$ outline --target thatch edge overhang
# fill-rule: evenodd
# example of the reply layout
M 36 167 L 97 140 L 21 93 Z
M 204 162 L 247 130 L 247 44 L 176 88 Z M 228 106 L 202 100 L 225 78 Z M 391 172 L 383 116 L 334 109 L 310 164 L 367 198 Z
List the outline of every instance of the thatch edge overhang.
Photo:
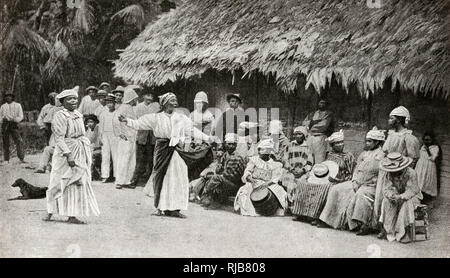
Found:
M 274 75 L 277 86 L 286 93 L 297 89 L 299 75 L 306 78 L 305 87 L 312 86 L 320 93 L 333 76 L 347 90 L 351 84 L 356 84 L 362 96 L 367 96 L 382 88 L 388 78 L 392 79 L 392 88 L 399 84 L 402 89 L 447 98 L 450 91 L 449 16 L 450 7 L 449 0 L 424 1 L 414 0 L 387 0 L 385 6 L 379 9 L 368 9 L 364 1 L 350 0 L 346 1 L 328 0 L 311 1 L 225 0 L 193 0 L 164 15 L 144 30 L 120 55 L 114 66 L 115 75 L 129 82 L 152 86 L 160 86 L 180 78 L 187 79 L 200 76 L 208 69 L 235 71 L 241 69 L 246 77 L 255 70 L 265 75 Z M 355 19 L 354 14 L 362 15 Z

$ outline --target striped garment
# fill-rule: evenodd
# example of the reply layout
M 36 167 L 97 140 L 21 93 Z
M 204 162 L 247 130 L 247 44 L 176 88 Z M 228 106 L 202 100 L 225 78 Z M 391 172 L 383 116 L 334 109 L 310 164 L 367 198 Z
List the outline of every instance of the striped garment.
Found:
M 292 211 L 293 214 L 299 216 L 305 216 L 313 218 L 319 218 L 319 217 L 326 202 L 327 195 L 329 190 L 332 185 L 331 183 L 327 184 L 315 184 L 304 182 L 299 182 L 297 187 L 294 190 L 294 205 Z
M 313 157 L 312 152 L 309 145 L 308 145 L 305 140 L 302 144 L 298 144 L 295 140 L 289 144 L 285 153 L 284 160 L 284 165 L 286 169 L 290 172 L 295 173 L 299 172 L 303 167 L 308 173 L 311 169 L 314 161 Z

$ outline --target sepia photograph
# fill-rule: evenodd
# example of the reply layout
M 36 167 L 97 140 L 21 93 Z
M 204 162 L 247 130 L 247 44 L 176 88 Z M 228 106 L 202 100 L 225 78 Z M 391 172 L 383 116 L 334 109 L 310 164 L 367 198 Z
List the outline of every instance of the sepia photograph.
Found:
M 182 273 L 230 274 L 271 271 L 260 259 L 287 258 L 450 258 L 450 0 L 0 0 L 0 258 L 131 258 L 234 259 L 228 263 L 193 261 L 173 264 L 172 268 Z

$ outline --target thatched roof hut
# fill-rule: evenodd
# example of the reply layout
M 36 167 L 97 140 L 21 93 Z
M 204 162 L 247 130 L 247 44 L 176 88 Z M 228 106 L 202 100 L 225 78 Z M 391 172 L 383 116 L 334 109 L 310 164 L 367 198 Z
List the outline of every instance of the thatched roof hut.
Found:
M 312 85 L 319 93 L 333 77 L 347 90 L 352 83 L 364 97 L 384 87 L 388 78 L 393 88 L 399 84 L 402 89 L 447 98 L 450 91 L 450 50 L 449 28 L 450 0 L 380 0 L 374 1 L 383 5 L 379 8 L 372 8 L 363 0 L 198 0 L 190 0 L 147 27 L 123 52 L 115 63 L 115 75 L 129 82 L 152 86 L 158 86 L 177 79 L 202 75 L 208 69 L 236 71 L 241 69 L 246 77 L 257 71 L 266 76 L 273 76 L 279 89 L 287 92 Z M 305 77 L 303 83 L 298 82 L 299 75 Z

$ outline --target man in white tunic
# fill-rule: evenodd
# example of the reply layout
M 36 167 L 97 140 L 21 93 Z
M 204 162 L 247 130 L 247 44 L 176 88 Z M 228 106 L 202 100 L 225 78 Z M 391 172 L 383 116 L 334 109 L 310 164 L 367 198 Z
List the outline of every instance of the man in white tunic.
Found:
M 96 98 L 96 94 L 98 90 L 95 86 L 89 86 L 86 90 L 87 95 L 83 97 L 80 104 L 78 108 L 78 111 L 83 115 L 85 115 L 94 114 L 97 107 L 101 105 L 99 101 Z
M 137 131 L 124 123 L 119 121 L 117 117 L 113 117 L 113 127 L 115 135 L 118 136 L 117 151 L 116 155 L 117 159 L 116 167 L 114 167 L 116 182 L 116 188 L 119 189 L 130 186 L 136 163 L 136 143 Z M 136 119 L 135 111 L 133 107 L 137 104 L 138 95 L 133 89 L 127 88 L 125 91 L 122 103 L 115 112 L 116 115 L 123 115 L 130 119 Z
M 51 128 L 51 122 L 53 117 L 53 113 L 55 105 L 55 98 L 57 94 L 56 92 L 51 92 L 48 96 L 49 101 L 50 102 L 43 106 L 36 121 L 40 129 L 45 131 L 45 134 L 47 138 L 47 144 L 50 145 L 50 138 L 52 133 Z
M 101 113 L 99 119 L 99 130 L 101 141 L 100 141 L 102 152 L 101 177 L 103 183 L 111 181 L 111 158 L 114 166 L 117 162 L 116 154 L 117 148 L 118 137 L 115 136 L 113 126 L 113 120 L 115 113 L 115 97 L 113 94 L 109 94 L 105 99 L 106 105 L 107 110 Z
M 157 210 L 155 214 L 159 216 L 165 215 L 174 217 L 185 218 L 186 216 L 180 213 L 180 210 L 187 210 L 189 196 L 188 163 L 201 159 L 210 149 L 203 150 L 196 152 L 184 153 L 182 145 L 186 137 L 192 135 L 196 138 L 210 142 L 210 137 L 193 127 L 192 123 L 188 117 L 180 113 L 174 112 L 178 104 L 175 94 L 169 92 L 159 97 L 163 111 L 158 113 L 147 114 L 136 120 L 127 118 L 123 115 L 119 115 L 119 120 L 126 123 L 128 126 L 138 130 L 153 130 L 156 139 L 154 166 L 153 170 L 154 186 L 154 204 Z

